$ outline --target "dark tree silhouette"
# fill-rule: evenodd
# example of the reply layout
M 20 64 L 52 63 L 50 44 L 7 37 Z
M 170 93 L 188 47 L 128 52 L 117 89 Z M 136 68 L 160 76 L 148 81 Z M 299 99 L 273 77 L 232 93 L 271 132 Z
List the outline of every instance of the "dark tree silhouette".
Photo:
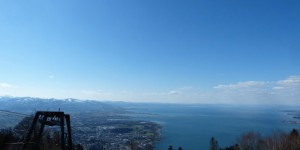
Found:
M 82 146 L 79 144 L 78 143 L 75 147 L 75 150 L 84 150 Z
M 299 138 L 299 134 L 297 130 L 296 129 L 292 129 L 292 130 L 289 135 L 290 138 Z
M 14 128 L 14 130 L 16 134 L 16 135 L 22 139 L 24 138 L 32 122 L 33 118 L 33 116 L 31 117 L 26 117 L 21 120 Z M 35 130 L 37 131 L 37 127 Z
M 238 138 L 237 143 L 239 143 L 225 148 L 220 148 L 220 150 L 300 150 L 300 139 L 299 132 L 295 129 L 293 129 L 289 134 L 285 134 L 287 133 L 281 131 L 273 132 L 271 135 L 264 137 L 261 136 L 260 133 L 254 132 L 248 132 L 243 134 Z M 214 143 L 214 139 L 211 139 L 210 144 Z
M 10 128 L 6 129 L 2 129 L 0 132 L 0 149 L 5 148 L 5 145 L 8 143 L 16 142 L 18 140 L 15 136 L 13 130 Z
M 291 150 L 299 150 L 300 148 L 300 143 L 299 134 L 297 130 L 295 129 L 293 129 L 290 133 L 287 138 L 287 142 L 286 146 L 287 145 L 286 147 Z
M 221 150 L 240 150 L 239 146 L 237 145 L 239 144 L 235 144 L 235 145 L 230 146 L 223 149 L 218 149 Z
M 262 148 L 262 138 L 260 134 L 260 133 L 255 132 L 251 131 L 250 132 L 243 134 L 239 137 L 238 141 L 240 148 L 240 149 L 245 150 L 243 149 L 248 150 L 255 150 L 260 149 L 261 146 Z
M 210 141 L 210 145 L 209 150 L 218 150 L 218 143 L 213 136 Z

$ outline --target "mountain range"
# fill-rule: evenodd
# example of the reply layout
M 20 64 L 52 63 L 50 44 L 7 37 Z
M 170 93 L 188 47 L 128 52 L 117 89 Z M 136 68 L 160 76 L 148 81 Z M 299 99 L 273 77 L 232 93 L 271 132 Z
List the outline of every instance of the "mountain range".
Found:
M 29 97 L 18 97 L 2 96 L 4 97 L 0 97 L 0 110 L 7 110 L 15 112 L 30 113 L 32 113 L 36 111 L 64 111 L 68 113 L 85 112 L 98 111 L 96 112 L 106 111 L 104 112 L 110 111 L 114 111 L 121 110 L 121 108 L 107 103 L 93 100 L 81 100 L 69 98 L 67 99 L 53 99 L 55 98 L 48 99 Z

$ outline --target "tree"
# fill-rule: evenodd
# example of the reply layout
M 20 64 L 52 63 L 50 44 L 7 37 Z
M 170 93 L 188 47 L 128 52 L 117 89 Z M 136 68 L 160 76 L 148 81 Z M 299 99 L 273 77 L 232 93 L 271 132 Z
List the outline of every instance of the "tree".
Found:
M 218 143 L 213 136 L 210 141 L 210 146 L 209 150 L 218 150 Z
M 297 130 L 295 129 L 293 129 L 288 136 L 287 143 L 286 145 L 288 149 L 292 150 L 296 150 L 300 149 L 300 143 L 299 134 Z
M 182 148 L 183 147 L 179 146 L 178 150 L 182 150 Z
M 287 134 L 283 132 L 278 130 L 279 131 L 273 131 L 273 133 L 264 139 L 266 147 L 270 149 L 280 150 L 283 149 L 288 149 L 286 148 L 287 138 Z
M 250 131 L 251 132 L 246 133 L 241 135 L 241 137 L 239 137 L 238 142 L 239 145 L 242 150 L 252 150 L 263 149 L 263 145 L 264 145 L 261 135 L 258 133 Z
M 290 132 L 289 137 L 289 138 L 293 139 L 294 137 L 294 139 L 299 138 L 299 134 L 297 130 L 295 129 L 294 129 Z
M 221 148 L 220 150 L 300 150 L 300 139 L 299 132 L 295 129 L 294 129 L 288 134 L 284 132 L 280 131 L 278 131 L 274 132 L 268 136 L 264 137 L 262 137 L 259 133 L 253 132 L 248 132 L 241 135 L 237 141 L 239 143 L 225 148 Z
M 236 144 L 231 146 L 224 148 L 226 149 L 221 149 L 224 150 L 240 150 L 238 144 Z
M 173 148 L 171 144 L 168 148 L 168 150 L 173 150 Z
M 21 138 L 22 140 L 25 137 L 27 132 L 31 125 L 33 118 L 33 116 L 29 117 L 26 117 L 21 120 L 14 128 L 14 130 L 17 136 Z M 38 129 L 36 126 L 35 132 L 39 131 L 38 130 Z
M 6 129 L 2 129 L 0 132 L 0 146 L 1 150 L 3 148 L 5 148 L 6 144 L 9 143 L 15 142 L 19 140 L 18 137 L 17 139 L 12 129 L 10 128 Z
M 75 150 L 84 150 L 82 146 L 80 145 L 82 144 L 78 144 L 75 146 Z

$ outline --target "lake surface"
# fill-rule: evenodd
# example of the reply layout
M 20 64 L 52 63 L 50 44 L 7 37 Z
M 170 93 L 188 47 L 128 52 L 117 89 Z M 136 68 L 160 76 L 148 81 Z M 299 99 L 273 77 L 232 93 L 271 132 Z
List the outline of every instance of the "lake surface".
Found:
M 297 120 L 293 118 L 293 116 L 288 114 L 285 110 L 297 110 L 296 108 L 276 106 L 233 106 L 225 105 L 227 106 L 213 105 L 158 105 L 136 106 L 130 108 L 131 111 L 138 112 L 133 115 L 136 119 L 140 119 L 157 122 L 162 125 L 162 138 L 160 142 L 156 143 L 155 149 L 160 150 L 166 150 L 170 144 L 176 149 L 180 146 L 185 150 L 207 150 L 209 147 L 209 141 L 212 136 L 217 139 L 220 147 L 230 146 L 230 145 L 234 144 L 238 136 L 247 131 L 257 131 L 265 135 L 271 134 L 274 131 L 280 130 L 288 132 L 294 128 L 298 129 L 300 125 L 287 123 L 286 121 Z

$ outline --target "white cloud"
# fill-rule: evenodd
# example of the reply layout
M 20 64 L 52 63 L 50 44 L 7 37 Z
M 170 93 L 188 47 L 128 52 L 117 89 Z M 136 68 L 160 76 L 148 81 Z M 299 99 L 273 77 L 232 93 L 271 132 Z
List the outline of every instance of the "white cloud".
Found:
M 284 89 L 284 87 L 276 86 L 272 88 L 274 89 L 272 90 L 279 90 Z
M 287 78 L 288 79 L 278 81 L 275 83 L 284 87 L 298 87 L 299 89 L 300 85 L 300 76 L 291 76 Z
M 16 93 L 20 92 L 18 88 L 19 88 L 18 86 L 8 83 L 4 82 L 0 82 L 0 95 L 2 96 L 6 95 L 10 96 L 14 96 L 18 95 Z
M 246 88 L 259 87 L 264 86 L 268 83 L 267 82 L 253 81 L 248 81 L 244 82 L 237 82 L 239 83 L 225 85 L 221 84 L 214 87 L 216 89 L 235 89 Z
M 249 81 L 226 84 L 220 84 L 208 89 L 193 87 L 189 86 L 153 91 L 142 90 L 134 91 L 127 89 L 123 89 L 119 91 L 96 89 L 89 89 L 77 90 L 71 89 L 68 91 L 57 94 L 58 92 L 47 89 L 41 90 L 37 92 L 36 88 L 24 87 L 17 87 L 7 83 L 0 83 L 0 95 L 12 95 L 14 96 L 19 95 L 36 96 L 47 95 L 52 97 L 56 95 L 61 96 L 78 98 L 83 99 L 106 100 L 131 101 L 134 102 L 152 102 L 175 103 L 223 103 L 246 104 L 300 104 L 300 76 L 291 76 L 284 79 L 273 81 Z M 37 95 L 36 93 L 42 93 L 41 95 Z
M 13 86 L 13 85 L 6 83 L 0 83 L 0 88 L 12 88 Z
M 169 91 L 168 94 L 171 95 L 177 95 L 181 92 L 177 91 Z
M 251 89 L 261 89 L 276 90 L 289 89 L 293 88 L 296 89 L 300 89 L 300 76 L 291 76 L 286 79 L 277 81 L 250 81 L 240 82 L 232 84 L 226 84 L 228 85 L 221 84 L 214 87 L 215 89 L 228 90 L 232 90 Z
M 275 81 L 250 81 L 240 82 L 228 84 L 219 84 L 214 87 L 209 89 L 199 88 L 189 86 L 153 91 L 142 90 L 140 91 L 133 91 L 128 89 L 124 89 L 119 91 L 109 91 L 96 89 L 90 90 L 83 90 L 75 94 L 84 99 L 109 100 L 140 102 L 152 102 L 175 103 L 210 103 L 245 104 L 283 104 L 281 103 L 290 104 L 300 104 L 299 98 L 300 96 L 300 76 L 291 76 L 281 80 Z
M 218 95 L 218 99 L 225 102 L 246 103 L 267 103 L 271 104 L 276 103 L 299 103 L 300 92 L 300 76 L 291 76 L 285 79 L 276 81 L 247 81 L 224 85 L 223 84 L 215 86 L 216 91 L 214 91 L 215 95 Z

